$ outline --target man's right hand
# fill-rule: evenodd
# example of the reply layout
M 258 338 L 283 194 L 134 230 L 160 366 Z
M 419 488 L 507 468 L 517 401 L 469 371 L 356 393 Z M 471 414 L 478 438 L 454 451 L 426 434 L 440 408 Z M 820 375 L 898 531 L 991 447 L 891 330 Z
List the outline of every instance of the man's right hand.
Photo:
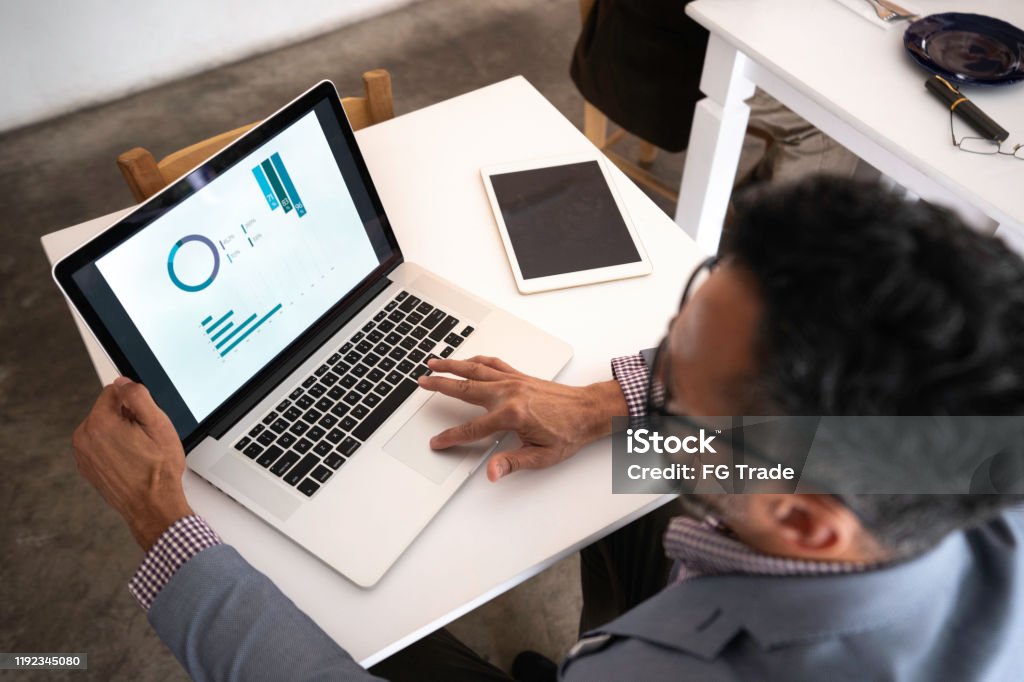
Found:
M 463 379 L 452 379 L 431 374 L 418 379 L 422 387 L 486 408 L 487 413 L 468 422 L 445 430 L 431 439 L 430 446 L 435 449 L 442 449 L 478 440 L 497 432 L 514 431 L 519 437 L 523 445 L 516 450 L 499 453 L 490 459 L 487 469 L 488 478 L 493 482 L 516 470 L 546 468 L 570 457 L 589 442 L 610 434 L 612 416 L 627 416 L 628 409 L 618 383 L 613 380 L 582 387 L 574 387 L 543 380 L 523 374 L 497 358 L 478 356 L 465 361 L 440 359 L 432 359 L 428 365 L 433 372 L 452 374 Z

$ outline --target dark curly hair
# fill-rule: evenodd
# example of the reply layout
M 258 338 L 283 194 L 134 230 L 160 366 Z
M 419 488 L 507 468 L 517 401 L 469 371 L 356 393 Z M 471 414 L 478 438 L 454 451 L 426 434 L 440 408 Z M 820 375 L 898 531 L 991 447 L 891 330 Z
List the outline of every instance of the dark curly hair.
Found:
M 737 200 L 736 211 L 723 241 L 722 254 L 751 270 L 759 286 L 765 312 L 756 345 L 761 369 L 756 392 L 781 413 L 795 415 L 1024 415 L 1024 262 L 1000 240 L 968 228 L 953 212 L 922 201 L 912 201 L 878 184 L 817 175 L 794 184 L 756 189 Z M 950 531 L 976 523 L 1023 499 L 1016 495 L 852 495 L 843 498 L 877 536 L 896 550 L 912 552 L 931 545 Z

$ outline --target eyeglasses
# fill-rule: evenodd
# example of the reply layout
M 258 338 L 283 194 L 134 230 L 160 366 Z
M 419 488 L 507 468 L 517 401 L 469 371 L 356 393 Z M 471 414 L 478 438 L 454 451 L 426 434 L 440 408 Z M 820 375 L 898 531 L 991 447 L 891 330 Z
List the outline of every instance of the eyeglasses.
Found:
M 664 416 L 678 416 L 667 410 L 666 406 L 672 402 L 667 379 L 670 375 L 668 364 L 669 355 L 666 351 L 668 339 L 667 334 L 659 344 L 650 367 L 646 396 L 646 413 L 649 417 L 653 415 Z M 688 280 L 683 292 L 679 308 L 682 310 L 696 286 L 702 275 L 712 272 L 720 262 L 720 258 L 716 255 L 708 258 L 698 265 Z
M 970 136 L 964 136 L 957 142 L 954 126 L 953 108 L 950 112 L 950 128 L 953 144 L 962 151 L 975 154 L 992 155 L 998 154 L 1013 157 L 1020 160 L 1024 160 L 1024 144 L 1017 144 L 1009 151 L 1003 150 L 1002 143 L 995 140 Z

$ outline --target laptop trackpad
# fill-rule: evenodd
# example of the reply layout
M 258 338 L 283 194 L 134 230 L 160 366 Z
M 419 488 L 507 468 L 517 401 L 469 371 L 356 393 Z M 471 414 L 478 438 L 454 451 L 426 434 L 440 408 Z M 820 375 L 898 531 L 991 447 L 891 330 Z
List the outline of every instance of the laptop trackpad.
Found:
M 453 447 L 443 451 L 432 451 L 429 445 L 430 438 L 448 427 L 458 425 L 483 414 L 483 409 L 446 396 L 434 395 L 406 422 L 384 447 L 385 452 L 437 484 L 442 484 L 467 456 L 484 454 L 495 445 L 497 438 L 489 438 L 473 444 Z

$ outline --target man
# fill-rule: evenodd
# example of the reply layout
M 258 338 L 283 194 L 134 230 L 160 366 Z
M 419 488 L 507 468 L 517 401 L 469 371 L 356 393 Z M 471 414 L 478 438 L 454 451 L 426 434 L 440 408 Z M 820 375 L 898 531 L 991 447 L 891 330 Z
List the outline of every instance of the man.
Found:
M 821 178 L 762 193 L 740 204 L 719 262 L 686 296 L 653 365 L 656 390 L 647 396 L 648 372 L 640 355 L 613 361 L 615 380 L 574 388 L 527 377 L 496 358 L 432 362 L 436 375 L 422 378 L 421 386 L 487 407 L 487 414 L 435 436 L 430 445 L 440 449 L 509 429 L 519 434 L 523 447 L 491 458 L 486 473 L 493 482 L 522 468 L 550 467 L 611 431 L 611 416 L 657 412 L 691 415 L 789 414 L 793 415 L 1020 414 L 1024 411 L 1024 263 L 996 239 L 969 231 L 948 211 L 903 199 L 876 186 Z M 1024 535 L 1018 495 L 791 495 L 686 497 L 695 517 L 652 514 L 583 551 L 584 637 L 559 669 L 562 680 L 785 680 L 1024 680 L 1024 561 L 1016 547 Z M 185 457 L 173 429 L 143 387 L 122 379 L 106 389 L 73 439 L 81 472 L 125 518 L 147 556 L 131 585 L 157 632 L 191 674 L 199 679 L 366 679 L 369 675 L 195 515 L 180 489 Z M 373 669 L 391 679 L 509 679 L 442 631 Z M 534 656 L 531 675 L 544 674 Z

